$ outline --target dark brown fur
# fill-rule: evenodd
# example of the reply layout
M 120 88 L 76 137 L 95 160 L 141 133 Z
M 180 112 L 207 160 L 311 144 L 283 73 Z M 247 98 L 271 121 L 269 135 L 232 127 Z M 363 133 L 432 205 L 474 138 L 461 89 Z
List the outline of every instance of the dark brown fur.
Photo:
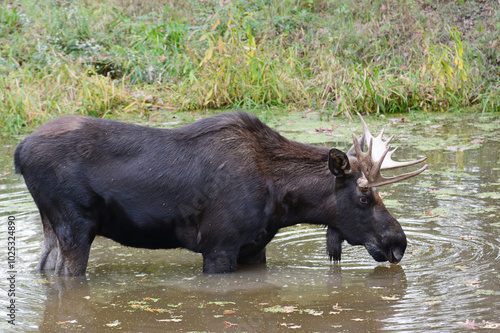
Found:
M 286 139 L 253 116 L 245 113 L 227 113 L 207 118 L 177 129 L 158 129 L 86 117 L 63 117 L 45 124 L 19 144 L 15 152 L 16 172 L 21 173 L 40 211 L 44 232 L 44 242 L 38 270 L 53 270 L 62 275 L 81 275 L 85 272 L 91 243 L 96 235 L 102 235 L 129 246 L 151 248 L 185 248 L 202 254 L 204 259 L 203 270 L 209 273 L 233 272 L 237 263 L 265 263 L 265 247 L 280 228 L 300 223 L 308 223 L 328 226 L 328 250 L 333 260 L 340 260 L 341 244 L 344 239 L 355 245 L 364 245 L 376 260 L 397 262 L 402 258 L 407 241 L 399 224 L 385 209 L 375 189 L 362 192 L 355 185 L 361 173 L 357 169 L 355 156 L 349 156 L 338 150 L 307 145 Z

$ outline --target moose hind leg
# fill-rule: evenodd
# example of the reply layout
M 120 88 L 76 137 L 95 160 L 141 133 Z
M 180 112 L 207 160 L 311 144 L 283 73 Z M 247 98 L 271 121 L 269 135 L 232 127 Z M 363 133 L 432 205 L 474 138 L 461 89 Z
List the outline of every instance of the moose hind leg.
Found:
M 59 252 L 59 247 L 57 237 L 50 224 L 50 222 L 45 214 L 41 212 L 42 223 L 43 225 L 44 239 L 42 248 L 42 252 L 38 263 L 36 268 L 39 272 L 47 270 L 55 270 Z
M 229 273 L 234 272 L 236 266 L 236 262 L 238 251 L 236 250 L 214 249 L 212 250 L 203 252 L 203 272 L 208 274 L 212 274 Z
M 97 224 L 93 219 L 86 216 L 85 212 L 81 210 L 73 204 L 70 203 L 59 206 L 58 213 L 50 217 L 52 232 L 57 235 L 58 253 L 57 260 L 55 266 L 55 274 L 67 276 L 80 276 L 84 275 L 86 270 L 89 256 L 90 248 L 96 234 Z
M 78 235 L 71 235 L 71 237 L 59 237 L 59 254 L 54 272 L 58 275 L 71 276 L 80 276 L 84 275 L 87 267 L 91 245 L 95 235 L 85 234 L 80 234 Z

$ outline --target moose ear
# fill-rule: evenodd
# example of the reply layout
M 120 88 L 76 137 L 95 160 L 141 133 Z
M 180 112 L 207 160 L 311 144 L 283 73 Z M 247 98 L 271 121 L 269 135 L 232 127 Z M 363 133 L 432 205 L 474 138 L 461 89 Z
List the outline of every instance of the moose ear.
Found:
M 329 168 L 332 173 L 337 177 L 342 177 L 346 174 L 350 174 L 350 165 L 349 160 L 346 154 L 338 149 L 332 148 L 329 152 Z

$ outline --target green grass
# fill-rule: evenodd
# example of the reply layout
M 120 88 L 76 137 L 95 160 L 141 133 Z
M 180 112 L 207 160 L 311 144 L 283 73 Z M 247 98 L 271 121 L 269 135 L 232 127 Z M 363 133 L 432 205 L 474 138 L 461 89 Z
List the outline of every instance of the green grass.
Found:
M 500 7 L 498 2 L 406 0 L 402 1 L 276 0 L 245 1 L 241 0 L 173 1 L 105 0 L 53 0 L 49 1 L 21 0 L 0 3 L 0 123 L 4 131 L 15 133 L 25 126 L 40 123 L 47 119 L 66 114 L 86 114 L 98 117 L 131 113 L 147 117 L 154 110 L 195 110 L 207 108 L 249 108 L 318 109 L 326 115 L 347 115 L 357 111 L 394 113 L 444 110 L 500 111 Z

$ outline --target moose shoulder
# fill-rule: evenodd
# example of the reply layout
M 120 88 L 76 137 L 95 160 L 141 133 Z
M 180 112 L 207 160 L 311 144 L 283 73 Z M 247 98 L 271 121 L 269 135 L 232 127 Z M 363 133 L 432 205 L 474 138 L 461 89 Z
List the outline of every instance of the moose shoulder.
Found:
M 84 275 L 91 245 L 96 235 L 107 237 L 127 246 L 156 249 L 183 248 L 203 254 L 203 271 L 207 273 L 225 273 L 234 271 L 237 263 L 265 263 L 265 248 L 280 228 L 300 223 L 327 225 L 327 249 L 332 260 L 341 260 L 341 244 L 344 240 L 354 245 L 364 245 L 375 260 L 396 263 L 402 259 L 407 244 L 405 235 L 399 223 L 385 208 L 375 187 L 406 179 L 421 172 L 426 168 L 391 178 L 381 177 L 380 170 L 410 165 L 424 161 L 394 162 L 390 157 L 388 141 L 382 141 L 382 135 L 373 138 L 361 117 L 365 132 L 359 140 L 353 135 L 354 144 L 347 154 L 339 150 L 323 148 L 288 140 L 250 114 L 236 112 L 216 115 L 177 129 L 159 129 L 81 116 L 67 116 L 46 123 L 19 144 L 14 155 L 16 172 L 23 174 L 27 186 L 40 212 L 44 234 L 44 242 L 37 270 L 53 270 L 60 275 Z

